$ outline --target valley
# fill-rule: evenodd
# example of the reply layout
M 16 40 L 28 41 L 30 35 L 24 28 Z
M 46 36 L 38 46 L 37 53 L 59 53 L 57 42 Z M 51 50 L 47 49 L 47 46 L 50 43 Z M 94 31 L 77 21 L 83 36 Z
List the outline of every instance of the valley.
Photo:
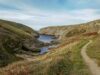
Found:
M 99 75 L 99 69 L 94 66 L 94 68 L 93 69 L 93 64 L 87 60 L 87 57 L 94 61 L 98 68 L 100 65 L 100 42 L 99 43 L 100 35 L 100 20 L 96 20 L 89 22 L 81 24 L 74 25 L 56 26 L 46 27 L 39 30 L 41 31 L 36 31 L 31 28 L 21 24 L 13 22 L 2 20 L 0 20 L 0 49 L 1 47 L 0 54 L 0 75 Z M 97 74 L 96 70 L 96 68 L 98 72 Z M 90 40 L 92 40 L 91 44 L 90 41 Z M 92 72 L 93 70 L 94 72 L 94 73 Z

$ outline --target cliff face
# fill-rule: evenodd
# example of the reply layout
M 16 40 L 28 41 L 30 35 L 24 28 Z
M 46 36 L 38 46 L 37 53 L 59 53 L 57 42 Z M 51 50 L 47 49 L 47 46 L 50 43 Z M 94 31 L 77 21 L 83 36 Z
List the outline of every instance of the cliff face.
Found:
M 39 35 L 38 33 L 29 27 L 26 26 L 18 23 L 8 21 L 2 20 L 0 20 L 0 66 L 5 65 L 9 62 L 13 60 L 13 58 L 14 60 L 16 56 L 14 55 L 17 53 L 19 53 L 23 51 L 35 51 L 38 46 L 39 48 L 40 43 L 37 39 L 37 38 Z
M 74 36 L 85 34 L 91 33 L 95 33 L 98 32 L 96 33 L 100 32 L 100 20 L 96 20 L 94 21 L 93 21 L 86 23 L 75 25 L 59 26 L 49 27 L 48 27 L 41 29 L 40 32 L 42 34 L 54 35 L 60 39 L 63 39 L 68 38 Z

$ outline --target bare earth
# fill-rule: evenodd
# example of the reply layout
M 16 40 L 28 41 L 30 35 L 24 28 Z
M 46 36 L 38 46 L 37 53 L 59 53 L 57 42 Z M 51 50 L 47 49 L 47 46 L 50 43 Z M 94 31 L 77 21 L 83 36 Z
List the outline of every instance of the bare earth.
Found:
M 88 45 L 92 43 L 92 40 L 91 40 L 82 48 L 81 53 L 81 54 L 86 64 L 89 68 L 92 75 L 100 75 L 100 68 L 95 61 L 88 56 L 86 52 L 87 48 Z

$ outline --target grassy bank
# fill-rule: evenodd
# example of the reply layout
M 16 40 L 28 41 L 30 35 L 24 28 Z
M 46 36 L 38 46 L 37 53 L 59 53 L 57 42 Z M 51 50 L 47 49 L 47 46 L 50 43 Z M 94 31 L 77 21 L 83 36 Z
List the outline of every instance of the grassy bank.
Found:
M 90 75 L 90 73 L 87 67 L 84 62 L 80 53 L 81 49 L 88 41 L 84 40 L 79 43 L 80 44 L 75 45 L 73 49 L 72 50 L 72 55 L 73 63 L 73 67 L 72 74 L 70 75 Z
M 39 32 L 37 32 L 31 28 L 25 25 L 18 23 L 9 21 L 3 20 L 0 19 L 0 67 L 2 67 L 6 66 L 11 63 L 20 59 L 22 59 L 18 57 L 15 55 L 19 53 L 24 54 L 26 52 L 28 53 L 33 51 L 35 54 L 37 51 L 37 54 L 40 50 L 36 48 L 41 46 L 41 42 L 38 41 L 37 38 L 39 34 L 37 33 Z
M 87 52 L 89 56 L 95 60 L 98 64 L 100 67 L 100 36 L 97 36 L 94 40 L 93 38 L 93 43 L 92 44 L 88 46 L 88 51 Z

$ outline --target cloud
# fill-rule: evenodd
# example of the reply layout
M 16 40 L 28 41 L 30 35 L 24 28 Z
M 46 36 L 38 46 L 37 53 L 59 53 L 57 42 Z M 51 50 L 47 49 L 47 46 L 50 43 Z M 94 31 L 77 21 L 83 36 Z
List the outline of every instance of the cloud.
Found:
M 70 24 L 79 23 L 92 20 L 97 19 L 99 19 L 100 18 L 100 14 L 98 14 L 96 13 L 100 11 L 99 10 L 91 9 L 85 9 L 81 10 L 75 10 L 68 12 L 58 12 L 60 13 L 52 12 L 53 13 L 49 12 L 45 12 L 41 11 L 39 14 L 38 10 L 36 13 L 36 9 L 34 13 L 34 10 L 30 12 L 26 11 L 26 12 L 21 11 L 23 12 L 19 11 L 21 12 L 17 11 L 12 11 L 14 10 L 10 11 L 12 10 L 7 11 L 6 10 L 4 11 L 0 11 L 0 18 L 9 20 L 22 23 L 28 25 L 32 27 L 40 26 L 39 28 L 50 25 L 61 25 Z M 31 8 L 30 10 L 32 10 Z
M 99 19 L 100 18 L 100 13 L 99 14 L 100 10 L 97 9 L 81 9 L 81 10 L 75 10 L 71 12 L 73 15 L 76 15 L 74 16 L 75 18 L 82 19 L 82 20 L 93 20 L 93 19 Z M 75 16 L 76 16 L 76 17 Z
M 25 1 L 27 0 L 16 0 L 18 1 L 10 0 L 0 0 L 0 4 L 9 5 L 7 6 L 11 5 L 11 6 L 16 8 L 16 10 L 9 9 L 7 10 L 4 9 L 0 10 L 0 18 L 3 19 L 4 19 L 17 22 L 25 24 L 36 29 L 40 29 L 39 28 L 51 25 L 64 25 L 69 24 L 80 23 L 96 19 L 100 19 L 100 10 L 98 9 L 87 8 L 83 9 L 77 9 L 73 10 L 59 11 L 60 12 L 56 11 L 47 11 L 40 9 L 28 4 Z

